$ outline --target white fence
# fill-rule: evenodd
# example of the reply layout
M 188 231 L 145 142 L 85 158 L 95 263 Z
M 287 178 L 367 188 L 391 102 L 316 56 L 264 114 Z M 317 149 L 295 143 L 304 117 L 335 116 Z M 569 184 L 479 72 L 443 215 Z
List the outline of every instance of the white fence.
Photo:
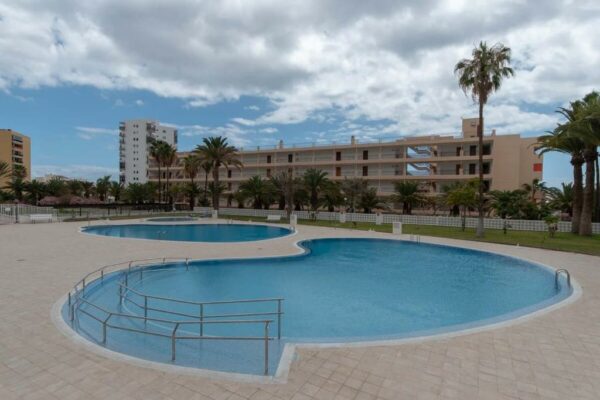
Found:
M 390 224 L 393 222 L 401 222 L 405 224 L 438 226 L 453 227 L 460 227 L 463 220 L 459 217 L 383 214 L 383 224 Z M 268 215 L 277 215 L 286 216 L 285 210 L 269 210 L 230 208 L 219 208 L 219 215 L 230 216 L 265 217 Z M 548 231 L 547 225 L 544 221 L 536 220 L 505 220 L 509 230 L 530 231 Z M 299 219 L 308 219 L 315 218 L 321 220 L 340 221 L 340 213 L 320 211 L 314 213 L 307 211 L 294 211 L 293 214 L 297 215 Z M 351 213 L 346 213 L 346 222 L 365 222 L 376 223 L 376 214 Z M 505 221 L 498 218 L 486 218 L 484 221 L 485 228 L 492 229 L 503 229 Z M 558 231 L 563 232 L 570 232 L 571 226 L 570 222 L 562 221 L 558 223 Z M 475 228 L 477 224 L 477 218 L 470 217 L 466 219 L 466 226 L 470 228 Z M 210 213 L 212 209 L 207 207 L 196 207 L 193 211 L 198 212 Z M 593 233 L 600 234 L 600 223 L 593 223 Z
M 31 222 L 30 216 L 43 214 L 47 215 L 51 215 L 53 220 L 58 220 L 57 214 L 56 210 L 51 207 L 41 207 L 24 204 L 0 204 L 0 223 L 12 223 L 17 222 L 21 223 L 26 222 Z

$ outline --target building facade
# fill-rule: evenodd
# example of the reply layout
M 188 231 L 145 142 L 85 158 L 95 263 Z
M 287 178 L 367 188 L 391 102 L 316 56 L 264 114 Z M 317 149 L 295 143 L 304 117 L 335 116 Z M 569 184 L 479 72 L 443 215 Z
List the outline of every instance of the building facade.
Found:
M 456 136 L 443 136 L 437 135 L 400 138 L 394 141 L 373 143 L 360 143 L 352 137 L 349 143 L 318 145 L 307 147 L 285 147 L 282 142 L 273 148 L 240 149 L 239 157 L 243 164 L 243 169 L 221 169 L 220 180 L 227 185 L 227 192 L 236 192 L 240 183 L 256 175 L 266 179 L 282 171 L 289 171 L 300 177 L 307 169 L 314 168 L 326 171 L 330 180 L 339 181 L 349 178 L 361 178 L 367 180 L 370 187 L 376 188 L 379 196 L 388 196 L 394 193 L 394 187 L 397 182 L 408 181 L 418 181 L 421 193 L 433 195 L 443 192 L 444 186 L 457 182 L 469 181 L 478 177 L 478 154 L 477 119 L 464 119 L 462 133 Z M 543 157 L 535 153 L 536 138 L 522 138 L 519 134 L 499 135 L 493 132 L 484 136 L 483 159 L 484 179 L 489 190 L 512 190 L 520 188 L 526 183 L 530 184 L 535 179 L 542 179 L 543 167 Z M 190 152 L 180 152 L 178 165 L 170 169 L 172 183 L 189 181 L 183 171 L 181 159 L 187 156 Z M 157 169 L 151 165 L 149 178 L 153 181 L 157 180 Z
M 148 180 L 148 170 L 150 159 L 150 148 L 153 140 L 161 140 L 168 143 L 172 146 L 177 147 L 177 130 L 172 127 L 160 125 L 159 121 L 138 119 L 120 122 L 119 127 L 119 143 L 120 155 L 119 160 L 120 182 L 126 185 L 133 183 L 146 183 Z
M 11 170 L 16 167 L 23 167 L 26 172 L 26 179 L 31 180 L 31 143 L 29 137 L 18 132 L 8 129 L 0 129 L 0 160 L 8 163 Z M 7 182 L 7 178 L 4 178 L 4 180 L 0 181 L 0 187 L 3 187 Z

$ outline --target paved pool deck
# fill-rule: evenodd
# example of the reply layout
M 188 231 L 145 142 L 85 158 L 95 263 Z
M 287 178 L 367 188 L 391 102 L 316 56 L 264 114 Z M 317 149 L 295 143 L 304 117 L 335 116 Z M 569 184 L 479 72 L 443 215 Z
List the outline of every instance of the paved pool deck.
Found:
M 53 223 L 55 224 L 0 225 L 0 399 L 157 399 L 254 400 L 287 399 L 299 400 L 444 399 L 600 399 L 600 257 L 519 247 L 422 237 L 422 242 L 439 243 L 497 252 L 547 264 L 555 268 L 568 268 L 582 288 L 582 295 L 577 301 L 553 311 L 515 324 L 485 331 L 413 343 L 360 347 L 318 348 L 299 348 L 284 383 L 257 383 L 211 378 L 143 367 L 98 354 L 64 335 L 51 320 L 52 306 L 86 273 L 103 265 L 134 259 L 162 257 L 219 258 L 294 254 L 300 251 L 294 244 L 298 240 L 320 237 L 363 237 L 394 238 L 392 234 L 304 226 L 300 225 L 296 235 L 267 241 L 232 244 L 222 243 L 193 243 L 120 239 L 83 234 L 78 229 L 86 223 Z

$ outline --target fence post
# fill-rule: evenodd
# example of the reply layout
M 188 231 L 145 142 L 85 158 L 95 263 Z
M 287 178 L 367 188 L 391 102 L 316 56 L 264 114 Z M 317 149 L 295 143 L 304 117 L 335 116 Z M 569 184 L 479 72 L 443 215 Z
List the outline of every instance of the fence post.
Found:
M 265 330 L 264 343 L 265 349 L 264 348 L 265 355 L 264 353 L 265 360 L 264 371 L 264 375 L 268 375 L 269 365 L 269 321 L 265 321 Z

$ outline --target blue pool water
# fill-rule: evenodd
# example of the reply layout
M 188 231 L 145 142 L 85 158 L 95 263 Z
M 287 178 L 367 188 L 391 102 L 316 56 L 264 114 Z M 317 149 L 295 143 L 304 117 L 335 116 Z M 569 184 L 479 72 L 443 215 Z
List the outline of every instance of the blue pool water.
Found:
M 189 265 L 175 264 L 145 268 L 143 275 L 134 273 L 128 279 L 128 286 L 147 295 L 169 297 L 192 301 L 231 300 L 254 298 L 283 298 L 282 340 L 270 342 L 271 374 L 275 371 L 283 345 L 287 342 L 337 342 L 403 338 L 452 331 L 496 322 L 528 313 L 557 302 L 567 297 L 572 292 L 563 281 L 555 289 L 553 272 L 545 268 L 519 259 L 482 252 L 451 247 L 390 240 L 360 239 L 320 239 L 304 242 L 307 253 L 297 256 L 240 260 L 198 261 Z M 260 342 L 226 341 L 190 341 L 179 342 L 176 364 L 225 371 L 260 374 L 264 351 Z M 170 343 L 168 339 L 114 330 L 109 330 L 106 347 L 153 361 L 170 362 Z M 118 301 L 118 273 L 105 278 L 104 283 L 94 282 L 88 288 L 87 299 L 108 309 L 140 315 L 143 311 L 133 302 L 142 303 L 142 298 L 132 292 L 121 306 Z M 205 326 L 205 335 L 261 336 L 263 325 L 246 326 L 232 324 Z M 205 314 L 269 312 L 276 311 L 276 305 L 271 302 L 257 305 L 206 305 Z M 76 328 L 82 335 L 93 341 L 98 341 L 100 331 L 98 322 L 80 314 Z M 150 308 L 168 308 L 172 311 L 197 315 L 197 306 L 168 303 L 158 300 L 150 300 Z M 139 328 L 167 332 L 169 328 L 158 323 L 150 327 L 137 324 Z M 182 331 L 197 335 L 198 326 L 185 326 Z M 165 318 L 164 313 L 149 311 L 149 317 Z M 277 332 L 276 317 L 271 317 L 274 321 L 271 327 L 272 336 Z M 128 321 L 116 321 L 124 324 L 137 325 Z
M 126 238 L 203 242 L 236 242 L 251 241 L 275 238 L 285 236 L 291 233 L 289 229 L 275 226 L 240 224 L 163 224 L 159 225 L 153 224 L 128 224 L 126 225 L 115 225 L 93 226 L 84 228 L 83 232 L 99 235 Z

